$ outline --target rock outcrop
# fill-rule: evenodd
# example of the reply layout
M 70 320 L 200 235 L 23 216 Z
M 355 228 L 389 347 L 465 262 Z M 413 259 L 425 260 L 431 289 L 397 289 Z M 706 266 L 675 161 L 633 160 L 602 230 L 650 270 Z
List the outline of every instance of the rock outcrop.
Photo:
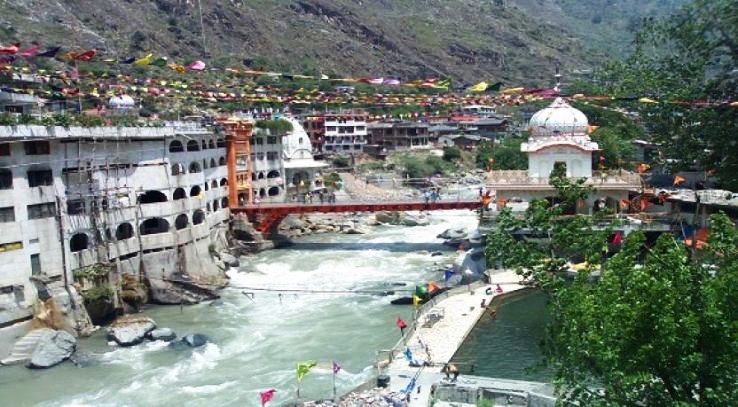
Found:
M 156 327 L 155 322 L 150 318 L 144 316 L 134 315 L 126 315 L 115 320 L 111 325 L 108 331 L 108 339 L 114 341 L 121 346 L 132 346 L 141 343 L 149 332 L 153 331 Z
M 191 347 L 198 347 L 203 346 L 209 342 L 213 342 L 208 336 L 201 334 L 190 334 L 182 337 L 181 342 Z
M 177 336 L 173 330 L 169 328 L 157 328 L 147 333 L 146 338 L 154 341 L 159 340 L 169 342 L 174 340 Z
M 34 369 L 42 369 L 54 366 L 69 358 L 76 351 L 76 339 L 70 334 L 64 331 L 56 331 L 49 329 L 40 339 L 31 357 L 28 367 Z

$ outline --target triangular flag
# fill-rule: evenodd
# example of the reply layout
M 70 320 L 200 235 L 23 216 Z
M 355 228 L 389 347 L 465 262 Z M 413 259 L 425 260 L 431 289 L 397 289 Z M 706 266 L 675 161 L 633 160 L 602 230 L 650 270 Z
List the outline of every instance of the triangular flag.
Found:
M 89 50 L 79 54 L 77 54 L 72 58 L 75 60 L 86 62 L 88 62 L 92 60 L 96 54 L 96 52 L 93 48 L 93 50 Z
M 167 64 L 167 57 L 160 57 L 151 62 L 151 65 L 159 67 L 165 67 Z
M 297 378 L 297 382 L 301 382 L 304 377 L 311 369 L 317 365 L 317 361 L 305 361 L 307 362 L 302 362 L 297 364 L 297 370 L 296 368 Z
M 653 104 L 657 104 L 658 102 L 652 99 L 645 97 L 641 97 L 643 98 L 639 98 L 638 100 L 640 103 Z
M 422 299 L 416 295 L 413 295 L 412 299 L 413 305 L 417 306 L 419 304 L 422 302 Z
M 20 44 L 16 43 L 9 46 L 0 47 L 0 54 L 8 54 L 13 55 L 17 53 L 18 53 Z
M 54 58 L 57 54 L 60 51 L 61 47 L 53 47 L 41 53 L 37 54 L 34 56 L 39 57 Z
M 276 394 L 276 389 L 271 389 L 261 392 L 260 393 L 260 398 L 262 406 L 263 406 L 270 401 L 271 401 L 274 396 L 275 392 Z
M 35 57 L 38 52 L 40 48 L 40 46 L 36 45 L 32 47 L 18 52 L 18 56 L 25 57 Z
M 150 53 L 145 56 L 141 58 L 134 61 L 132 65 L 141 66 L 145 66 L 151 64 L 153 58 L 153 54 Z
M 468 91 L 474 93 L 478 93 L 485 92 L 487 89 L 489 85 L 486 81 L 482 81 L 472 86 L 468 89 Z

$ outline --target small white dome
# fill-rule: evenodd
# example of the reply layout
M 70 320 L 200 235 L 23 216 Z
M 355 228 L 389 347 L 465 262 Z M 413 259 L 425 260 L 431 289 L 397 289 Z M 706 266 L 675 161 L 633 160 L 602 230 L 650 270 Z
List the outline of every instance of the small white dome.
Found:
M 132 108 L 135 106 L 135 102 L 133 98 L 128 95 L 122 94 L 123 95 L 114 96 L 109 99 L 108 103 L 109 107 L 114 108 L 121 109 Z
M 549 137 L 552 136 L 586 136 L 588 129 L 588 118 L 579 110 L 574 108 L 561 98 L 557 98 L 551 105 L 535 113 L 532 117 L 529 123 L 529 131 L 531 136 Z

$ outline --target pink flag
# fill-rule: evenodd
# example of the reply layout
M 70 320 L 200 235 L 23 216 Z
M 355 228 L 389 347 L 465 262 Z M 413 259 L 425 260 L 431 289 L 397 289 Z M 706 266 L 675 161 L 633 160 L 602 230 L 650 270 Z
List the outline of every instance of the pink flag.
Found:
M 201 61 L 202 60 L 197 60 L 192 63 L 188 66 L 187 67 L 188 70 L 193 70 L 200 71 L 204 70 L 206 66 L 205 62 Z
M 36 45 L 32 47 L 18 52 L 18 55 L 22 57 L 32 57 L 36 56 L 40 48 L 38 45 Z
M 269 389 L 271 390 L 264 391 L 260 393 L 261 402 L 262 406 L 263 406 L 270 401 L 271 401 L 276 391 L 275 389 Z
M 0 46 L 0 54 L 9 54 L 13 55 L 17 53 L 19 50 L 20 43 L 16 43 L 8 46 Z

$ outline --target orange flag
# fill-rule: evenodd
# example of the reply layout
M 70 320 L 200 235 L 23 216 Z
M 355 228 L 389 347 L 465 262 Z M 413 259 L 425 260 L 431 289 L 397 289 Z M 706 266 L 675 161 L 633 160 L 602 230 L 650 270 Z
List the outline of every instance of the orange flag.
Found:
M 683 177 L 679 176 L 675 176 L 673 183 L 674 186 L 680 185 L 684 183 L 687 180 Z

